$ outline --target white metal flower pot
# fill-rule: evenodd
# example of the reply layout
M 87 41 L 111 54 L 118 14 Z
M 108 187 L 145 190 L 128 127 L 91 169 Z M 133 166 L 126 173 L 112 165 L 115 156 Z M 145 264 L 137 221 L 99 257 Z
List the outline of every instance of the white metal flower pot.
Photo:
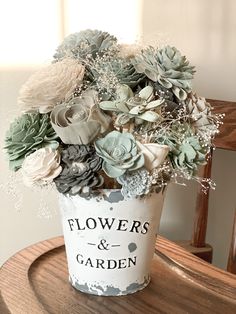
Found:
M 96 295 L 111 296 L 116 296 L 130 294 L 142 289 L 147 286 L 150 281 L 150 270 L 151 262 L 154 252 L 155 242 L 160 220 L 164 197 L 162 193 L 157 194 L 155 193 L 147 197 L 140 199 L 124 200 L 120 190 L 103 190 L 100 195 L 87 200 L 78 196 L 65 196 L 61 194 L 59 198 L 62 216 L 62 220 L 70 280 L 73 287 L 80 291 Z

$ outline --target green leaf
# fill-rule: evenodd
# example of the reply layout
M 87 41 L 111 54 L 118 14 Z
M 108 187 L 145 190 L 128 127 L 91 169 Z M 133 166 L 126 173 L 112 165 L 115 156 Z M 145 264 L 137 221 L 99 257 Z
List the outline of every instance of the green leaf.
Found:
M 101 101 L 103 102 L 99 103 L 100 108 L 103 110 L 118 111 L 120 110 L 117 110 L 116 103 L 112 101 Z
M 118 115 L 115 122 L 115 125 L 121 126 L 129 122 L 131 118 L 129 115 L 122 113 Z
M 161 100 L 157 100 L 149 102 L 146 106 L 146 109 L 150 109 L 155 108 L 161 105 L 164 101 L 163 99 Z
M 139 114 L 139 118 L 143 119 L 143 120 L 151 122 L 155 122 L 159 119 L 159 115 L 156 112 L 152 111 L 146 111 L 146 112 L 140 115 Z
M 116 106 L 117 110 L 115 111 L 125 112 L 123 113 L 128 113 L 129 111 L 129 107 L 124 103 L 126 102 L 120 102 L 116 103 Z
M 152 98 L 153 94 L 153 87 L 149 86 L 146 86 L 146 87 L 142 89 L 139 93 L 139 96 L 144 99 L 146 100 L 150 100 L 148 99 Z

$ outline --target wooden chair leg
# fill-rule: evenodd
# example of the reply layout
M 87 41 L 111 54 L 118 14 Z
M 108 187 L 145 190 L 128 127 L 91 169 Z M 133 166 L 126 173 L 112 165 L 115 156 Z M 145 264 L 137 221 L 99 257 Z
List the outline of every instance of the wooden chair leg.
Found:
M 191 241 L 177 241 L 175 242 L 189 252 L 210 263 L 212 262 L 213 250 L 212 246 L 205 243 L 206 233 L 207 229 L 208 211 L 209 193 L 209 189 L 205 194 L 202 190 L 203 187 L 199 186 L 198 191 L 196 203 L 194 225 L 192 239 Z M 203 170 L 203 178 L 210 178 L 211 174 L 211 167 L 212 163 L 213 151 L 211 151 L 209 157 L 208 162 Z
M 209 188 L 205 194 L 202 190 L 201 185 L 198 190 L 196 205 L 194 224 L 192 240 L 190 245 L 196 249 L 194 254 L 206 261 L 211 263 L 212 261 L 213 249 L 210 245 L 205 242 L 207 227 L 208 214 L 209 194 Z M 204 178 L 211 178 L 211 171 L 213 154 L 213 150 L 210 151 L 208 162 L 204 168 L 203 175 Z M 201 249 L 205 248 L 205 250 Z
M 234 221 L 232 234 L 230 250 L 228 260 L 227 267 L 227 271 L 232 273 L 235 274 L 236 274 L 236 208 L 235 210 Z

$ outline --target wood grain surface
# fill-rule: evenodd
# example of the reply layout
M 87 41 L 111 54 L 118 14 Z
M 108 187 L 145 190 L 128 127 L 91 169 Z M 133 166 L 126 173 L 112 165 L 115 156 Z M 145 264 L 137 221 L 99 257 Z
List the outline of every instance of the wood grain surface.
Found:
M 129 313 L 140 314 L 165 313 L 176 314 L 180 313 L 201 314 L 213 313 L 226 314 L 236 313 L 236 276 L 216 268 L 206 263 L 169 241 L 159 237 L 156 243 L 156 253 L 153 260 L 151 276 L 152 280 L 149 286 L 143 290 L 132 295 L 117 297 L 99 297 L 78 292 L 69 284 L 65 253 L 62 236 L 32 246 L 16 254 L 5 263 L 0 272 L 0 285 L 2 295 L 0 309 L 1 314 L 11 313 L 16 314 L 35 314 L 48 313 L 57 314 L 96 313 L 108 314 L 115 313 L 124 314 Z
M 227 267 L 227 271 L 228 271 L 236 275 L 236 210 L 235 208 L 234 221 L 232 230 L 232 234 L 231 241 L 230 250 L 228 258 Z
M 223 114 L 224 112 L 225 116 L 223 120 L 223 124 L 220 128 L 220 133 L 219 133 L 214 141 L 215 146 L 218 148 L 226 149 L 231 150 L 236 150 L 236 102 L 224 101 L 218 100 L 208 99 L 209 103 L 214 107 L 214 112 Z

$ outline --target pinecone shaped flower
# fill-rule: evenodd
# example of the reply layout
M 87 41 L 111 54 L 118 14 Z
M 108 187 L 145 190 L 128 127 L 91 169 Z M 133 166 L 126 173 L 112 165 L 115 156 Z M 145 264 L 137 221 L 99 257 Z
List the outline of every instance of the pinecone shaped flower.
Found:
M 178 99 L 183 100 L 187 98 L 187 93 L 191 92 L 191 81 L 193 77 L 194 67 L 190 65 L 188 60 L 174 47 L 167 46 L 161 49 L 156 49 L 152 47 L 145 49 L 136 57 L 132 61 L 135 68 L 139 73 L 143 73 L 150 79 L 155 82 L 157 82 L 167 89 L 171 89 Z
M 198 97 L 195 93 L 191 93 L 186 101 L 186 105 L 188 112 L 190 115 L 193 121 L 193 125 L 198 131 L 205 132 L 205 133 L 211 131 L 209 135 L 213 136 L 217 130 L 217 129 L 216 125 L 212 123 L 212 119 L 214 119 L 214 118 L 211 114 L 211 109 L 212 111 L 211 105 L 207 102 L 205 98 L 201 97 Z
M 61 155 L 62 160 L 61 164 L 62 168 L 62 171 L 58 177 L 54 181 L 59 192 L 64 194 L 75 195 L 77 194 L 83 197 L 88 197 L 91 193 L 93 189 L 100 187 L 103 183 L 103 179 L 98 173 L 102 166 L 102 159 L 97 155 L 93 146 L 87 145 L 69 145 L 68 147 L 62 150 Z

